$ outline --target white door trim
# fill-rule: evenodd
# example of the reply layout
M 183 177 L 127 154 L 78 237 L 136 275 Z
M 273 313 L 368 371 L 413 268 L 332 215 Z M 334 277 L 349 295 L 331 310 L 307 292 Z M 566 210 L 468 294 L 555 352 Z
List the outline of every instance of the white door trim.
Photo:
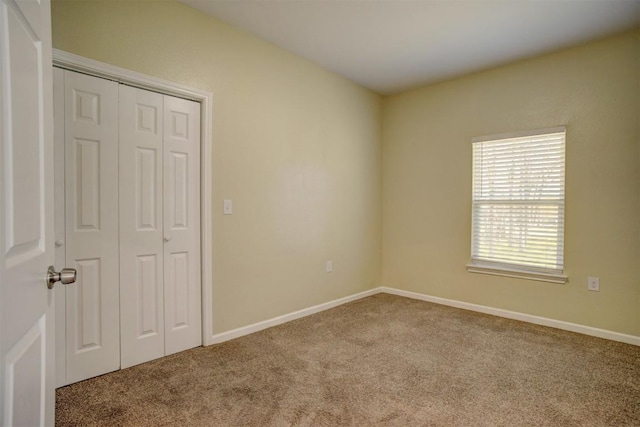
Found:
M 53 49 L 53 65 L 66 69 L 116 81 L 137 87 L 179 97 L 193 100 L 201 104 L 201 255 L 202 293 L 202 342 L 204 346 L 213 344 L 212 302 L 212 209 L 211 205 L 212 193 L 211 125 L 212 121 L 211 113 L 213 96 L 210 92 L 146 75 L 105 63 L 86 58 L 57 49 Z

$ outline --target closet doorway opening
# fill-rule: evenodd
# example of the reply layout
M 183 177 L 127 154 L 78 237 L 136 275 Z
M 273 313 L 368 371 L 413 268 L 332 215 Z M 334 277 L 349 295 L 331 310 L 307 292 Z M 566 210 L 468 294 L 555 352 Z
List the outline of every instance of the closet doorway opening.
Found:
M 212 344 L 211 181 L 210 113 L 212 97 L 210 93 L 137 73 L 60 51 L 54 50 L 54 83 L 56 190 L 56 264 L 73 263 L 88 284 L 73 291 L 60 287 L 55 293 L 56 325 L 56 387 L 61 386 L 194 347 Z

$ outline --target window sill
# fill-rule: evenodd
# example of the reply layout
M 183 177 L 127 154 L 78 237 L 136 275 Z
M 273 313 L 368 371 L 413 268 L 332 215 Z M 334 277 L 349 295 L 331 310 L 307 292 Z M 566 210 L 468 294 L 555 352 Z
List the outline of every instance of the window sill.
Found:
M 501 276 L 533 280 L 553 283 L 564 284 L 568 282 L 568 278 L 566 275 L 560 274 L 543 273 L 516 269 L 478 264 L 467 264 L 466 268 L 468 272 Z

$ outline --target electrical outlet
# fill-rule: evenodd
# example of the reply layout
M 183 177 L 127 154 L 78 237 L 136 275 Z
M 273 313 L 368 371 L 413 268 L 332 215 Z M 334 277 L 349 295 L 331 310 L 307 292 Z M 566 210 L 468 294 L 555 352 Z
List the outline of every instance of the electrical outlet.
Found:
M 326 272 L 329 273 L 333 271 L 333 266 L 332 261 L 327 261 L 326 264 Z
M 588 277 L 588 290 L 593 291 L 599 291 L 599 278 L 597 277 Z

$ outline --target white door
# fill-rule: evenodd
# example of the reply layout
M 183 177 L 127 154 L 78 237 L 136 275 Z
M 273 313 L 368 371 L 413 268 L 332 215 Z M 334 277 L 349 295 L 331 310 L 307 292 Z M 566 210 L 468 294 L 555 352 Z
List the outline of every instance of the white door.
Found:
M 200 246 L 200 103 L 164 95 L 164 172 L 164 235 L 165 351 L 166 355 L 192 348 L 201 344 L 201 289 Z
M 200 104 L 69 71 L 55 69 L 54 100 L 56 123 L 56 197 L 67 201 L 63 204 L 56 202 L 56 257 L 59 263 L 67 262 L 78 270 L 77 289 L 57 289 L 56 306 L 61 315 L 57 322 L 59 337 L 57 386 L 61 386 L 201 345 L 200 206 Z
M 164 356 L 164 295 L 163 272 L 163 211 L 162 206 L 163 190 L 162 171 L 163 95 L 126 86 L 120 84 L 119 93 L 120 128 L 119 133 L 120 155 L 120 281 L 121 341 L 122 345 L 121 364 L 123 368 Z
M 65 233 L 64 242 L 66 265 L 77 270 L 77 280 L 74 286 L 65 288 L 66 344 L 65 383 L 72 383 L 119 369 L 120 365 L 119 295 L 118 210 L 118 83 L 69 71 L 63 71 L 63 82 L 55 81 L 56 88 L 62 84 L 64 96 L 64 122 L 55 122 L 64 129 L 64 165 Z
M 200 209 L 200 107 L 198 103 L 121 85 L 120 90 L 120 217 L 121 356 L 121 363 L 123 368 L 201 345 Z
M 0 199 L 2 204 L 0 212 L 0 421 L 7 426 L 54 425 L 54 346 L 52 292 L 47 289 L 44 279 L 47 268 L 54 260 L 53 223 L 53 135 L 50 6 L 48 0 L 28 1 L 0 0 Z

